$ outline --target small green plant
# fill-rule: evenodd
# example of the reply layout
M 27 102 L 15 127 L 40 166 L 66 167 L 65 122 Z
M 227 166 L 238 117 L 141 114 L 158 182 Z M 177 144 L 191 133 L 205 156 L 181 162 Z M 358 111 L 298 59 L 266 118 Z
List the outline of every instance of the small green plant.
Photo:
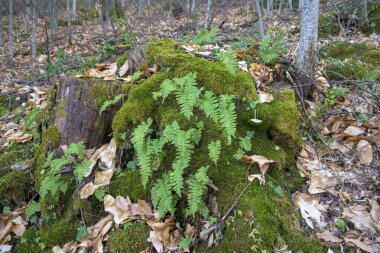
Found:
M 180 242 L 179 244 L 179 248 L 182 249 L 187 249 L 189 248 L 191 243 L 193 240 L 190 236 L 186 235 L 187 236 L 182 237 Z
M 344 233 L 346 230 L 346 222 L 342 219 L 338 219 L 336 222 L 337 227 Z
M 113 99 L 107 100 L 102 104 L 99 111 L 99 115 L 101 115 L 105 110 L 106 112 L 107 108 L 111 106 L 116 104 L 126 96 L 125 94 L 120 94 L 116 96 Z
M 70 58 L 70 56 L 61 48 L 59 49 L 58 49 L 56 53 L 55 59 L 54 61 L 50 60 L 51 61 L 46 61 L 44 65 L 48 74 L 53 74 L 58 73 L 58 72 L 63 70 L 64 66 L 69 62 Z
M 265 64 L 273 64 L 277 62 L 278 62 L 279 57 L 287 51 L 283 47 L 286 42 L 284 39 L 275 39 L 268 35 L 268 36 L 264 37 L 261 44 L 260 43 L 259 51 L 259 55 Z
M 329 90 L 326 94 L 326 97 L 324 102 L 326 106 L 330 105 L 334 105 L 336 103 L 337 99 L 338 98 L 344 95 L 349 91 L 348 88 L 344 87 L 336 87 L 338 88 L 333 88 Z
M 215 42 L 217 34 L 218 34 L 219 30 L 220 29 L 214 28 L 209 31 L 208 31 L 205 29 L 201 29 L 198 33 L 193 41 L 194 45 L 195 44 L 203 45 L 203 44 Z
M 80 183 L 83 179 L 85 173 L 88 168 L 90 163 L 88 160 L 84 160 L 80 163 L 76 163 L 76 157 L 79 159 L 83 159 L 85 148 L 84 144 L 81 140 L 80 142 L 70 144 L 66 152 L 62 157 L 54 159 L 55 152 L 50 153 L 45 162 L 44 167 L 45 169 L 41 170 L 41 174 L 45 175 L 44 176 L 39 191 L 40 196 L 43 200 L 49 192 L 52 196 L 56 196 L 56 194 L 61 192 L 65 193 L 69 185 L 69 181 L 63 179 L 59 171 L 62 166 L 69 165 L 74 168 L 74 173 Z
M 219 140 L 215 141 L 213 141 L 208 145 L 209 155 L 211 159 L 215 164 L 216 165 L 218 160 L 219 160 L 220 153 L 221 149 L 221 141 Z
M 223 53 L 218 53 L 216 56 L 217 58 L 223 62 L 226 67 L 228 72 L 232 75 L 235 76 L 238 68 L 238 64 L 236 56 L 233 51 L 234 50 L 229 49 Z

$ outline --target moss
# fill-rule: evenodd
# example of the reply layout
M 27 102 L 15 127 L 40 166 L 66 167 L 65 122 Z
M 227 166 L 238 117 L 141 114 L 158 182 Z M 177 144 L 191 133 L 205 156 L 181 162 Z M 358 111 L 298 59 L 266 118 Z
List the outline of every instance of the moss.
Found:
M 40 234 L 42 242 L 46 244 L 48 248 L 51 248 L 58 245 L 62 247 L 64 244 L 72 240 L 75 240 L 77 232 L 77 228 L 80 226 L 79 222 L 68 222 L 65 220 L 60 220 L 58 221 L 50 222 L 46 224 L 43 225 L 40 229 Z
M 330 58 L 328 57 L 335 58 L 341 60 L 343 60 L 349 58 L 360 58 L 362 54 L 367 52 L 371 50 L 366 43 L 350 43 L 343 41 L 335 41 L 321 48 L 320 53 L 323 58 Z
M 323 14 L 319 16 L 318 21 L 318 35 L 320 38 L 327 37 L 331 35 L 334 36 L 339 34 L 340 30 L 339 25 L 335 21 L 335 17 L 329 13 L 327 14 Z
M 349 79 L 356 80 L 369 79 L 368 76 L 372 76 L 374 72 L 379 70 L 377 68 L 359 61 L 355 60 L 351 59 L 353 60 L 347 60 L 340 64 L 335 64 L 333 63 L 326 67 L 326 71 L 329 78 L 336 79 L 343 79 L 339 76 L 334 73 L 335 72 Z
M 28 190 L 31 184 L 31 180 L 29 176 L 29 175 L 24 172 L 16 170 L 13 170 L 0 178 L 0 199 L 10 201 L 16 201 L 14 202 L 19 203 L 22 201 L 26 199 Z
M 39 246 L 37 242 L 38 238 L 38 231 L 37 231 L 32 227 L 27 229 L 24 233 L 19 239 L 15 247 L 12 252 L 17 253 L 31 253 L 29 252 L 37 253 L 50 252 L 50 250 L 43 251 Z
M 141 179 L 139 171 L 128 171 L 124 173 L 123 173 L 120 177 L 114 178 L 111 182 L 109 186 L 110 194 L 113 196 L 119 196 L 117 195 L 124 196 L 124 197 L 128 196 L 130 197 L 132 201 L 143 200 L 147 200 L 148 197 L 150 192 L 150 187 L 145 188 L 139 183 Z
M 371 6 L 370 4 L 368 9 L 370 10 L 369 15 L 369 17 L 370 23 L 374 23 L 374 26 L 377 31 L 380 31 L 380 5 L 378 4 L 372 4 Z
M 64 216 L 67 220 L 71 220 L 74 221 L 82 218 L 82 215 L 88 226 L 91 225 L 95 224 L 99 219 L 99 215 L 102 209 L 102 203 L 93 196 L 89 197 L 91 198 L 86 199 L 82 199 L 78 197 L 76 198 L 71 198 L 67 206 L 68 206 L 65 212 Z
M 380 51 L 376 51 L 375 50 L 367 52 L 362 55 L 361 59 L 366 63 L 373 64 L 371 65 L 380 67 Z
M 30 142 L 22 144 L 23 143 L 14 143 L 10 145 L 9 145 L 4 149 L 1 151 L 0 156 L 0 163 L 3 169 L 7 168 L 14 164 L 18 162 L 22 162 L 29 159 L 32 159 L 33 155 L 34 144 Z M 1 177 L 2 173 L 6 170 L 2 170 L 1 172 L 0 170 L 0 175 Z
M 8 113 L 8 108 L 2 105 L 0 105 L 0 117 L 1 117 Z
M 98 82 L 90 86 L 89 91 L 89 95 L 95 100 L 93 100 L 95 105 L 99 108 L 104 102 L 110 98 L 110 91 L 109 86 L 102 82 Z
M 139 222 L 140 223 L 135 223 L 130 227 L 125 230 L 117 230 L 110 233 L 110 237 L 108 241 L 108 249 L 110 253 L 129 252 L 141 252 L 150 247 L 150 244 L 146 241 L 149 236 L 149 230 L 145 223 Z
M 127 60 L 128 59 L 128 55 L 126 54 L 118 58 L 116 62 L 118 70 L 123 64 L 124 66 L 124 64 Z
M 67 100 L 65 99 L 59 101 L 56 108 L 55 107 L 55 111 L 56 115 L 63 117 L 66 117 L 67 115 L 67 109 L 66 111 L 67 104 Z

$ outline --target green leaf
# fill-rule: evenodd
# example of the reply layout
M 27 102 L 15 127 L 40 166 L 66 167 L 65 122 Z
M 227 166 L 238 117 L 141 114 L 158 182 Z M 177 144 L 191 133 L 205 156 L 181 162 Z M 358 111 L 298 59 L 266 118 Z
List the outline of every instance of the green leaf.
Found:
M 179 246 L 180 249 L 187 249 L 189 248 L 191 243 L 193 240 L 190 236 L 186 235 L 185 237 L 182 237 L 180 242 L 178 246 Z
M 231 49 L 229 49 L 223 53 L 218 53 L 216 56 L 217 58 L 223 62 L 227 69 L 228 73 L 229 73 L 234 76 L 236 75 L 236 72 L 238 68 L 238 62 L 236 57 L 234 53 Z
M 104 188 L 99 188 L 95 190 L 94 195 L 96 198 L 97 199 L 101 202 L 103 202 L 103 201 L 106 191 Z
M 80 241 L 89 235 L 89 232 L 88 234 L 87 230 L 84 226 L 80 226 L 77 230 L 76 241 Z
M 111 100 L 108 100 L 103 103 L 100 108 L 99 113 L 100 115 L 109 107 L 116 104 L 127 95 L 123 94 L 120 94 L 116 96 Z
M 207 184 L 209 180 L 208 176 L 207 175 L 208 166 L 204 167 L 202 167 L 197 171 L 195 175 L 190 178 L 189 188 L 188 199 L 188 207 L 186 211 L 186 215 L 188 216 L 193 215 L 197 212 L 201 212 L 204 216 L 206 214 L 205 209 L 207 210 L 207 208 L 202 199 L 202 198 L 204 194 L 207 189 Z
M 83 182 L 84 176 L 88 170 L 91 164 L 92 163 L 88 160 L 83 160 L 81 163 L 77 164 L 76 165 L 74 169 L 74 174 L 76 177 L 79 183 Z
M 215 28 L 214 28 L 209 31 L 208 31 L 205 29 L 201 29 L 198 33 L 193 41 L 194 44 L 197 44 L 202 45 L 206 43 L 210 43 L 215 41 L 217 34 L 219 31 L 219 29 Z
M 35 201 L 31 201 L 26 209 L 26 213 L 25 211 L 27 217 L 29 218 L 35 214 L 40 211 L 40 207 L 39 203 Z
M 213 141 L 209 144 L 208 145 L 209 155 L 212 161 L 216 164 L 219 159 L 221 148 L 221 141 L 219 140 L 215 141 Z

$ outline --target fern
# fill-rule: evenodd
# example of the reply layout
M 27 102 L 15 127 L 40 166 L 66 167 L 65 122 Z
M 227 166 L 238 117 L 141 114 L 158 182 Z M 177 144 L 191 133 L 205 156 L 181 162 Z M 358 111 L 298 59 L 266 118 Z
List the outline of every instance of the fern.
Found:
M 175 205 L 175 200 L 171 192 L 170 181 L 170 177 L 167 173 L 162 176 L 162 179 L 158 179 L 152 189 L 152 202 L 154 207 L 158 209 L 158 213 L 160 218 L 165 216 L 166 213 L 169 212 L 173 215 L 175 210 L 174 203 Z
M 235 76 L 238 68 L 238 62 L 236 57 L 234 53 L 231 49 L 229 49 L 223 53 L 219 53 L 216 55 L 218 59 L 222 61 L 226 67 L 228 72 L 232 75 Z
M 243 137 L 245 138 L 240 137 L 239 140 L 239 144 L 242 149 L 246 151 L 251 151 L 252 147 L 251 138 L 250 138 L 247 136 Z
M 134 147 L 139 162 L 138 164 L 140 167 L 140 172 L 142 179 L 142 183 L 145 188 L 152 173 L 151 158 L 152 160 L 152 145 L 150 140 L 145 140 L 145 137 L 153 121 L 149 117 L 147 121 L 141 124 L 133 131 L 131 141 Z
M 52 196 L 54 196 L 59 192 L 63 192 L 63 193 L 67 191 L 69 185 L 67 181 L 62 180 L 61 176 L 59 175 L 47 175 L 49 176 L 45 176 L 41 183 L 40 189 L 39 192 L 41 199 L 44 199 L 47 195 L 50 192 Z
M 165 79 L 160 88 L 160 91 L 156 92 L 153 92 L 153 97 L 156 101 L 159 97 L 162 97 L 162 104 L 164 101 L 171 93 L 175 91 L 177 87 L 175 82 L 171 80 Z
M 91 164 L 92 163 L 88 160 L 84 160 L 80 163 L 76 164 L 75 168 L 74 169 L 74 174 L 78 180 L 78 181 L 80 184 L 83 180 L 84 176 L 89 168 Z
M 105 101 L 101 106 L 99 112 L 100 115 L 109 107 L 116 104 L 127 95 L 124 94 L 120 94 L 116 96 L 113 99 Z
M 221 149 L 221 141 L 219 140 L 215 141 L 213 141 L 208 145 L 209 155 L 211 159 L 215 164 L 216 165 L 220 155 Z
M 201 45 L 207 43 L 215 42 L 216 37 L 218 32 L 219 32 L 219 29 L 215 28 L 214 28 L 209 31 L 208 31 L 205 29 L 201 29 L 198 33 L 193 41 L 194 44 L 198 44 Z
M 219 121 L 222 128 L 223 128 L 224 134 L 227 139 L 227 143 L 231 145 L 232 139 L 232 137 L 235 137 L 236 129 L 236 122 L 237 116 L 235 110 L 234 96 L 228 95 L 220 95 L 219 98 Z
M 68 156 L 74 154 L 81 158 L 84 156 L 85 152 L 85 146 L 83 141 L 80 141 L 76 143 L 71 143 L 68 148 L 66 152 L 65 156 Z
M 214 121 L 214 122 L 218 123 L 219 117 L 218 104 L 218 100 L 211 91 L 206 91 L 201 98 L 198 104 L 199 109 L 203 111 L 207 117 L 208 117 Z
M 280 55 L 286 52 L 286 49 L 283 48 L 283 46 L 286 42 L 285 40 L 281 39 L 277 39 L 273 42 L 272 43 L 272 38 L 268 36 L 264 37 L 261 44 L 259 48 L 259 55 L 266 64 L 272 63 L 276 63 L 278 60 Z
M 185 213 L 189 216 L 194 214 L 199 211 L 205 216 L 207 215 L 207 209 L 205 205 L 202 200 L 202 196 L 203 196 L 207 188 L 207 183 L 209 179 L 207 175 L 208 166 L 204 167 L 202 167 L 198 170 L 194 176 L 190 178 L 189 192 L 188 199 L 188 208 Z

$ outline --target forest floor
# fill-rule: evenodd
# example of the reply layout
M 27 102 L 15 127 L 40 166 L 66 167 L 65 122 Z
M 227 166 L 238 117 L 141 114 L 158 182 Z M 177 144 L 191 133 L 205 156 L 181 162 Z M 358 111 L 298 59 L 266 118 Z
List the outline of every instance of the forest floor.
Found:
M 301 115 L 300 133 L 302 142 L 296 155 L 296 165 L 304 181 L 298 192 L 289 192 L 302 217 L 302 227 L 312 238 L 317 238 L 327 246 L 328 252 L 354 252 L 359 249 L 364 252 L 380 252 L 380 208 L 379 204 L 380 152 L 380 65 L 378 59 L 361 60 L 359 67 L 353 65 L 359 54 L 371 52 L 377 57 L 380 51 L 380 35 L 375 33 L 365 34 L 355 31 L 344 37 L 339 33 L 320 39 L 321 55 L 319 71 L 313 84 L 311 94 L 305 101 L 296 103 Z M 27 146 L 31 143 L 39 143 L 40 139 L 30 120 L 34 120 L 30 113 L 34 113 L 36 108 L 44 109 L 48 107 L 50 89 L 62 78 L 76 71 L 75 76 L 83 79 L 95 78 L 102 80 L 141 83 L 159 70 L 153 64 L 128 75 L 120 74 L 121 67 L 126 61 L 119 62 L 127 47 L 169 37 L 185 43 L 181 51 L 213 61 L 215 48 L 232 49 L 239 62 L 239 68 L 250 74 L 255 81 L 261 100 L 270 103 L 274 99 L 270 91 L 277 88 L 279 82 L 290 84 L 295 87 L 299 86 L 290 73 L 289 63 L 294 62 L 298 41 L 298 20 L 294 16 L 286 15 L 266 19 L 265 26 L 272 39 L 281 37 L 285 42 L 278 51 L 281 61 L 288 65 L 285 69 L 278 64 L 265 64 L 258 54 L 262 41 L 252 39 L 251 32 L 252 17 L 244 17 L 237 8 L 222 19 L 217 17 L 213 21 L 214 25 L 226 20 L 215 39 L 201 46 L 191 42 L 196 36 L 197 20 L 186 17 L 168 20 L 151 13 L 144 19 L 130 17 L 127 24 L 117 24 L 110 41 L 104 42 L 101 36 L 101 27 L 94 22 L 84 21 L 79 25 L 74 25 L 71 45 L 66 40 L 64 27 L 60 27 L 61 38 L 57 40 L 50 56 L 51 62 L 46 61 L 48 57 L 44 52 L 38 56 L 37 63 L 33 65 L 27 42 L 15 42 L 15 68 L 8 68 L 4 62 L 0 62 L 1 98 L 6 97 L 12 108 L 1 107 L 0 124 L 0 152 L 6 153 L 16 143 Z M 14 241 L 12 231 L 19 236 L 33 221 L 24 217 L 25 208 L 34 200 L 30 197 L 21 205 L 0 203 L 3 208 L 0 224 L 0 252 L 5 252 Z M 66 244 L 63 252 L 69 252 L 68 248 L 78 247 L 85 238 L 99 248 L 109 228 L 105 229 L 111 218 L 107 216 L 96 224 L 105 230 L 93 238 L 80 237 L 77 243 Z M 139 209 L 132 216 L 147 220 L 148 214 L 153 212 L 147 202 L 139 202 L 133 207 Z M 157 235 L 148 237 L 156 250 L 160 250 L 163 235 L 153 229 Z M 22 170 L 23 163 L 0 165 L 0 172 L 9 168 Z M 117 206 L 105 203 L 105 208 L 116 216 Z M 86 150 L 95 161 L 109 159 L 101 156 L 94 158 L 95 150 Z M 97 150 L 116 149 L 112 142 Z M 86 230 L 91 234 L 97 229 L 95 225 Z M 0 54 L 0 59 L 7 59 L 4 49 Z M 187 230 L 183 233 L 188 236 L 196 232 Z M 288 252 L 287 246 L 275 252 Z M 39 30 L 39 37 L 43 38 L 44 30 Z M 329 45 L 339 48 L 334 51 Z M 335 59 L 333 68 L 331 58 Z

